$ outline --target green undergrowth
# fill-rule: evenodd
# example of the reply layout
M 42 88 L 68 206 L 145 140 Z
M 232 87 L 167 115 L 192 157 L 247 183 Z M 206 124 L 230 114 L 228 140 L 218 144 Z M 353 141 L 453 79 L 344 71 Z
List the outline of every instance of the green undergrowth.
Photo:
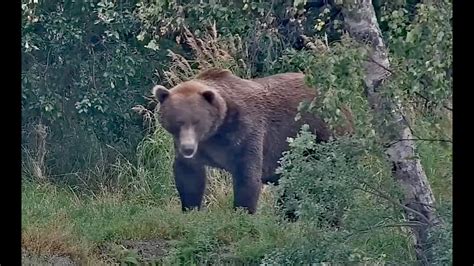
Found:
M 105 193 L 98 195 L 78 195 L 70 190 L 46 183 L 42 184 L 27 180 L 23 182 L 22 197 L 22 213 L 23 249 L 40 256 L 50 252 L 62 254 L 79 259 L 94 255 L 98 257 L 111 254 L 101 254 L 101 247 L 109 243 L 118 243 L 123 240 L 161 240 L 167 243 L 166 255 L 160 260 L 171 262 L 234 260 L 245 262 L 255 262 L 272 249 L 283 246 L 289 239 L 294 241 L 300 236 L 298 224 L 290 225 L 282 221 L 268 212 L 255 216 L 233 211 L 229 206 L 218 206 L 200 212 L 182 213 L 176 198 L 172 198 L 166 203 L 161 205 L 126 198 L 117 193 Z M 56 250 L 45 250 L 39 243 L 41 237 L 46 238 L 56 230 L 68 230 L 68 237 L 55 239 Z M 67 246 L 75 246 L 71 251 Z
M 78 195 L 69 189 L 46 183 L 40 184 L 34 181 L 24 181 L 22 192 L 22 247 L 32 255 L 61 255 L 70 257 L 75 261 L 96 265 L 100 263 L 120 262 L 139 263 L 143 262 L 143 255 L 121 244 L 123 240 L 136 241 L 158 241 L 165 244 L 163 253 L 153 259 L 156 263 L 163 264 L 240 263 L 248 264 L 271 263 L 303 263 L 320 258 L 344 258 L 343 261 L 382 261 L 400 262 L 414 261 L 409 238 L 398 228 L 369 228 L 352 233 L 321 228 L 315 228 L 303 222 L 288 223 L 275 215 L 270 204 L 270 196 L 264 197 L 258 214 L 253 216 L 237 211 L 233 211 L 230 204 L 212 205 L 200 212 L 182 213 L 177 198 L 171 197 L 166 203 L 158 204 L 128 198 L 118 193 L 108 192 L 96 195 Z M 360 216 L 360 220 L 367 220 L 367 215 L 379 213 L 374 210 L 356 210 L 351 216 Z M 371 254 L 382 254 L 380 258 L 373 258 Z M 231 203 L 229 194 L 227 201 Z

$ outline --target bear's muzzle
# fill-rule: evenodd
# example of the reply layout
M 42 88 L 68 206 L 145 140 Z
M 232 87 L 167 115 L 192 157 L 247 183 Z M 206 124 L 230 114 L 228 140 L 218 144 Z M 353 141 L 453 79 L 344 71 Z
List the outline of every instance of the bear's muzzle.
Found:
M 196 133 L 193 127 L 189 126 L 190 127 L 185 127 L 181 128 L 179 141 L 180 143 L 179 147 L 179 151 L 183 156 L 185 158 L 191 158 L 195 155 L 197 151 L 198 143 Z

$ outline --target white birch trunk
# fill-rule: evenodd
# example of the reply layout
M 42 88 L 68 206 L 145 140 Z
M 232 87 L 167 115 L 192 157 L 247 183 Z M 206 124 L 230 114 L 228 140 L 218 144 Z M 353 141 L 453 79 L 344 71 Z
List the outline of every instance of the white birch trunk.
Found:
M 429 245 L 427 241 L 427 229 L 438 223 L 438 219 L 433 208 L 435 201 L 431 188 L 419 159 L 416 155 L 415 145 L 409 125 L 403 114 L 402 106 L 397 100 L 382 96 L 378 90 L 382 81 L 390 75 L 388 70 L 390 66 L 387 53 L 371 0 L 344 1 L 343 11 L 346 28 L 351 36 L 361 42 L 368 42 L 370 49 L 369 54 L 370 58 L 365 66 L 365 82 L 368 99 L 377 120 L 378 127 L 377 132 L 382 139 L 395 143 L 386 148 L 386 153 L 393 166 L 392 172 L 394 177 L 404 190 L 404 202 L 406 214 L 410 220 L 419 222 L 420 226 L 413 226 L 412 231 L 416 240 L 415 247 L 419 261 L 423 264 L 429 264 L 430 259 L 429 252 Z

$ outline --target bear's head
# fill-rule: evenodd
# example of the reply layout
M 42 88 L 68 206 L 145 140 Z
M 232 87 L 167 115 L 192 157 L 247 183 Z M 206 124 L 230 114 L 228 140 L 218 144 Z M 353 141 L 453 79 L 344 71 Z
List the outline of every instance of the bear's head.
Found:
M 224 121 L 227 110 L 226 102 L 218 91 L 207 85 L 197 81 L 186 81 L 169 90 L 161 85 L 157 85 L 152 89 L 152 93 L 156 100 L 160 103 L 159 118 L 161 124 L 168 132 L 172 134 L 177 142 L 178 152 L 185 158 L 192 158 L 196 153 L 198 149 L 199 143 L 214 135 L 219 127 Z

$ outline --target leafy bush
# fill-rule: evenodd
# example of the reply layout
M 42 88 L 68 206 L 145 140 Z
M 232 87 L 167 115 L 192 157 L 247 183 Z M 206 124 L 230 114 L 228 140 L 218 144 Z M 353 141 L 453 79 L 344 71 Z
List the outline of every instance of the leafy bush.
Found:
M 404 245 L 410 245 L 408 236 L 410 223 L 402 216 L 401 191 L 391 178 L 390 167 L 385 162 L 381 141 L 375 138 L 373 121 L 364 92 L 363 77 L 363 60 L 366 53 L 365 49 L 343 36 L 341 41 L 329 46 L 322 41 L 313 40 L 317 45 L 313 47 L 318 56 L 302 51 L 289 51 L 276 65 L 277 69 L 303 70 L 307 75 L 307 83 L 319 89 L 320 95 L 309 104 L 300 106 L 301 111 L 312 111 L 322 115 L 334 128 L 347 125 L 347 117 L 343 110 L 350 110 L 354 117 L 356 131 L 352 137 L 343 137 L 327 143 L 317 144 L 305 126 L 295 139 L 290 139 L 290 148 L 282 158 L 280 171 L 282 175 L 281 187 L 277 189 L 280 195 L 285 195 L 284 211 L 295 211 L 302 222 L 310 224 L 309 228 L 320 231 L 316 234 L 306 233 L 304 238 L 266 256 L 264 261 L 270 263 L 290 263 L 296 261 L 301 263 L 336 262 L 404 263 L 415 260 L 413 250 L 400 249 Z M 426 136 L 416 135 L 420 140 L 446 136 L 446 122 L 449 118 L 444 109 L 448 109 L 451 95 L 451 32 L 449 18 L 450 3 L 443 2 L 438 5 L 419 4 L 414 15 L 403 9 L 396 10 L 386 15 L 382 13 L 384 20 L 389 21 L 386 36 L 390 50 L 390 57 L 393 67 L 392 76 L 382 84 L 386 93 L 405 107 L 407 116 L 413 118 L 413 128 Z M 449 220 L 441 226 L 433 227 L 430 237 L 436 262 L 441 263 L 449 262 L 451 257 L 450 239 L 451 235 Z M 425 152 L 426 148 L 435 149 L 433 145 L 422 146 L 422 161 L 428 173 L 434 168 L 433 155 Z M 363 232 L 370 232 L 371 241 L 363 242 Z M 450 149 L 436 149 L 449 156 Z M 437 175 L 428 177 L 438 181 Z
M 23 14 L 22 49 L 22 138 L 25 149 L 35 150 L 34 127 L 38 124 L 44 124 L 48 129 L 49 133 L 46 140 L 48 152 L 46 166 L 50 169 L 53 176 L 77 172 L 85 172 L 86 168 L 105 167 L 121 153 L 130 159 L 133 155 L 133 149 L 143 137 L 141 119 L 130 109 L 138 102 L 143 102 L 143 91 L 152 86 L 151 79 L 155 63 L 149 59 L 150 52 L 138 46 L 135 38 L 140 26 L 133 13 L 135 8 L 134 1 L 127 1 L 116 4 L 109 1 L 56 2 L 46 1 L 31 1 L 23 0 L 22 5 Z M 110 149 L 107 145 L 112 145 L 115 149 Z
M 317 144 L 314 135 L 308 131 L 308 127 L 304 125 L 299 135 L 294 139 L 290 139 L 290 149 L 282 158 L 280 171 L 282 176 L 280 186 L 275 190 L 281 195 L 285 195 L 283 211 L 294 211 L 309 232 L 303 234 L 300 242 L 290 244 L 283 249 L 267 256 L 267 262 L 286 263 L 290 261 L 298 261 L 302 263 L 333 262 L 384 262 L 391 263 L 399 261 L 401 256 L 410 256 L 405 252 L 411 252 L 403 247 L 408 241 L 406 228 L 409 224 L 403 219 L 400 201 L 402 195 L 390 174 L 390 169 L 383 159 L 382 153 L 372 141 L 346 137 L 325 143 Z M 377 243 L 387 241 L 382 247 Z

